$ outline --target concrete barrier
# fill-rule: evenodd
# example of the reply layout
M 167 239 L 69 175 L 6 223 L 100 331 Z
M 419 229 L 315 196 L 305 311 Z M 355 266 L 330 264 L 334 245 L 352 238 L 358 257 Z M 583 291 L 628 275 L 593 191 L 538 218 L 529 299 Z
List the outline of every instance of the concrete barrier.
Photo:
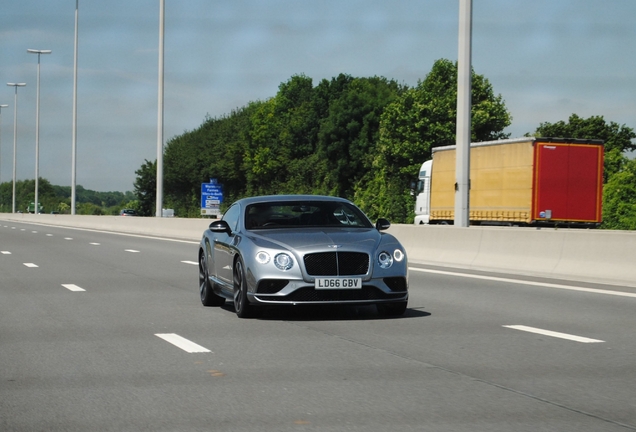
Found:
M 490 227 L 457 228 L 449 226 L 392 225 L 388 232 L 396 236 L 405 246 L 410 262 L 448 267 L 574 280 L 636 287 L 636 231 L 577 230 L 573 229 Z M 0 221 L 11 221 L 100 230 L 198 241 L 211 219 L 154 218 L 107 216 L 0 214 Z
M 636 231 L 580 230 L 574 229 L 491 227 L 456 228 L 451 226 L 430 226 L 394 225 L 388 230 L 405 244 L 410 262 L 496 272 L 620 285 L 636 287 Z
M 91 229 L 115 232 L 174 238 L 195 241 L 200 240 L 203 232 L 211 224 L 212 219 L 192 219 L 116 216 L 60 215 L 41 214 L 37 215 L 31 214 L 6 214 L 0 213 L 0 220 L 42 224 L 47 225 Z

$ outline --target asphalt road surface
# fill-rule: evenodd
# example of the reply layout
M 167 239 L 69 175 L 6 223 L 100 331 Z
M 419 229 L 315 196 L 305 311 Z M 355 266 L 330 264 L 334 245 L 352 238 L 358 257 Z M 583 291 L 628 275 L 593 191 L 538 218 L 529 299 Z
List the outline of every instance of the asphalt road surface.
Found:
M 222 308 L 204 308 L 198 298 L 197 243 L 0 221 L 0 431 L 433 431 L 557 431 L 636 431 L 636 290 L 620 287 L 496 275 L 411 265 L 409 310 L 402 318 L 381 318 L 373 307 L 317 309 L 270 309 L 257 319 L 238 320 L 230 303 Z

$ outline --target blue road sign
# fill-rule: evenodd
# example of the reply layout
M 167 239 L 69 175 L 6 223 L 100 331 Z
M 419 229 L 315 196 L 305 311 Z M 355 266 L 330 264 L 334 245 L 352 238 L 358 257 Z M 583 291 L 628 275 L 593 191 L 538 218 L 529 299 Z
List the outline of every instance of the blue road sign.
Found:
M 210 209 L 219 210 L 220 205 L 223 201 L 223 195 L 222 186 L 215 181 L 208 183 L 202 183 L 201 188 L 201 209 Z

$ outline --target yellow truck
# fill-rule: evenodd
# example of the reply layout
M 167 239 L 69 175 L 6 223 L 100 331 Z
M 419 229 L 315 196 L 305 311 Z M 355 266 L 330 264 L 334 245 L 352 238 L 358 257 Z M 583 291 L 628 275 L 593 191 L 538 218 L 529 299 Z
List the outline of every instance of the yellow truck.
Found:
M 472 143 L 470 149 L 469 219 L 471 224 L 492 225 L 547 225 L 596 226 L 602 222 L 603 146 L 603 141 L 556 138 L 522 138 Z M 424 162 L 420 170 L 416 195 L 415 224 L 452 224 L 454 220 L 455 190 L 455 146 L 433 148 L 432 160 Z

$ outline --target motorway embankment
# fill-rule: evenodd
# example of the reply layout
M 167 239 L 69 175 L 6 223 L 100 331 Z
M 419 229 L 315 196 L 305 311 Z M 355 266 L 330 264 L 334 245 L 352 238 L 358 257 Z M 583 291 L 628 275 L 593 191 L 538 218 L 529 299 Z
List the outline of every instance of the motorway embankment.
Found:
M 636 287 L 636 231 L 582 230 L 575 229 L 492 227 L 471 227 L 394 225 L 387 231 L 396 236 L 405 246 L 410 262 L 448 267 L 600 283 Z M 0 220 L 98 230 L 198 241 L 211 220 L 207 219 L 153 218 L 110 216 L 8 214 L 1 213 Z

